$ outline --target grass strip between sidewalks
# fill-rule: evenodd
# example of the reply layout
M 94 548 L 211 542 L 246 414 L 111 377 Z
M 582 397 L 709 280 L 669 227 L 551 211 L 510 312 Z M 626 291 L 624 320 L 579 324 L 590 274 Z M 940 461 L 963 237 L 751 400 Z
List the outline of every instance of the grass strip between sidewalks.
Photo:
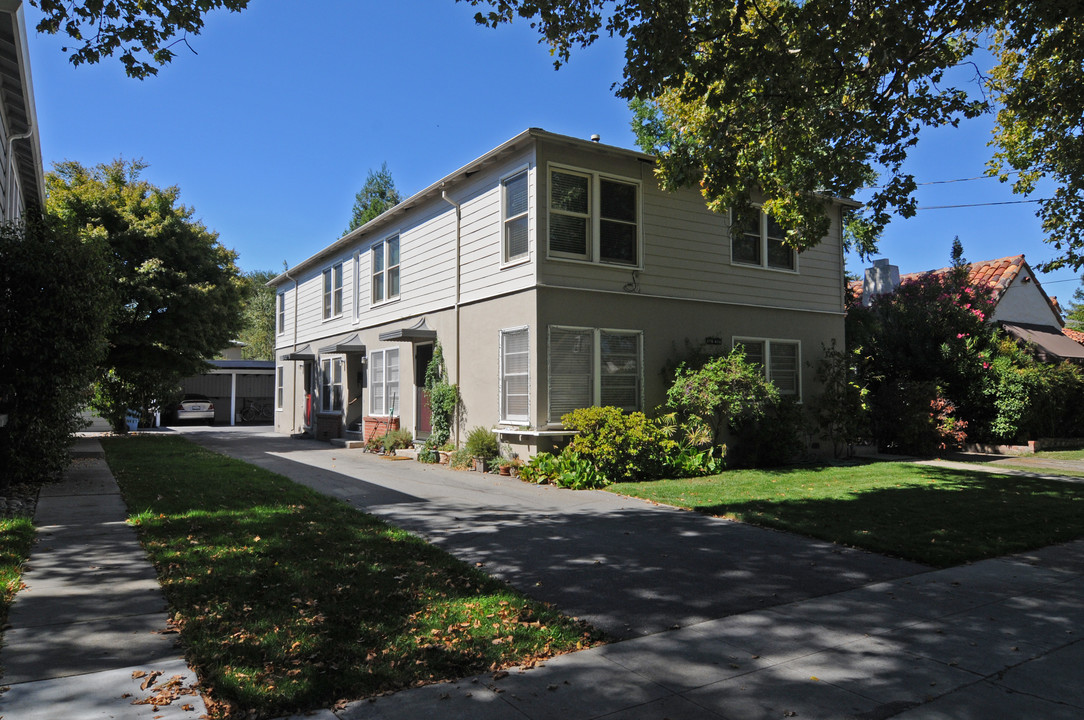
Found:
M 13 518 L 0 518 L 0 583 L 3 591 L 0 597 L 0 628 L 6 626 L 9 609 L 15 595 L 21 587 L 21 575 L 23 563 L 29 555 L 35 533 L 32 517 L 27 516 L 17 516 Z
M 852 466 L 797 467 L 772 470 L 737 470 L 701 478 L 610 485 L 610 491 L 758 525 L 779 529 L 940 567 L 1018 552 L 1084 537 L 1084 485 L 1063 482 L 971 472 L 903 463 L 875 463 Z
M 196 669 L 217 717 L 268 717 L 330 706 L 338 702 L 533 661 L 600 642 L 600 634 L 541 603 L 535 602 L 412 535 L 269 471 L 205 450 L 180 437 L 144 436 L 101 441 L 145 547 L 155 564 L 189 661 Z

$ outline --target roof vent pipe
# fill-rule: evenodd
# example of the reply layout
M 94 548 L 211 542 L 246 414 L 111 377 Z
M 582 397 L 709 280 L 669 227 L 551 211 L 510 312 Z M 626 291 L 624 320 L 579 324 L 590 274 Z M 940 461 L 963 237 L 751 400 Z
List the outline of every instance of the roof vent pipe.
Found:
M 589 137 L 592 142 L 599 143 L 601 138 L 599 134 L 593 134 Z

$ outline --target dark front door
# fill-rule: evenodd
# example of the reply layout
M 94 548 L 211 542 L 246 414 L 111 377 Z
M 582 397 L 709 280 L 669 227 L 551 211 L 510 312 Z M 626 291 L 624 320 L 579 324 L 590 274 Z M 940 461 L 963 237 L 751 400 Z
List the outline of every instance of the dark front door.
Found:
M 415 415 L 416 419 L 415 438 L 420 439 L 427 439 L 431 431 L 431 413 L 427 395 L 424 390 L 426 370 L 434 354 L 433 344 L 415 345 L 415 362 L 414 373 L 415 395 L 417 404 Z

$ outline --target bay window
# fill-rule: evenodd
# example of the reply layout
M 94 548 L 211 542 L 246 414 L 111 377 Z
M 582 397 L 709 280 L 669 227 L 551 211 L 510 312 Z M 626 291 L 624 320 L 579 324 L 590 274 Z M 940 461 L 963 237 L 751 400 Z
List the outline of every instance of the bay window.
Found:
M 372 351 L 368 359 L 369 372 L 370 414 L 376 416 L 392 416 L 399 407 L 399 351 L 396 347 L 387 349 Z
M 341 412 L 344 406 L 343 369 L 344 361 L 340 358 L 322 360 L 321 369 L 321 386 L 322 412 Z

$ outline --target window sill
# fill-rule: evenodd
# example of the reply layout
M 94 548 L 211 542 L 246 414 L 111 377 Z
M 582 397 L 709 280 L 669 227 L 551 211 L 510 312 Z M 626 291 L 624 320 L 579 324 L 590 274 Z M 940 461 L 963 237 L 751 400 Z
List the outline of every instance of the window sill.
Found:
M 401 299 L 401 295 L 400 295 L 375 303 L 370 304 L 370 309 L 377 309 L 389 305 L 393 304 L 397 302 Z
M 760 270 L 772 272 L 796 275 L 800 274 L 798 269 L 777 268 L 769 266 L 730 260 L 731 267 L 746 268 L 753 270 Z
M 503 270 L 521 266 L 529 263 L 531 259 L 529 252 L 526 256 L 507 261 L 508 262 L 502 262 L 499 269 L 503 271 Z
M 582 258 L 561 256 L 557 255 L 547 255 L 547 260 L 555 262 L 560 262 L 606 268 L 624 272 L 635 271 L 643 272 L 644 268 L 643 264 L 637 265 L 603 261 L 602 260 L 596 261 Z
M 326 323 L 342 319 L 344 316 L 343 312 L 338 314 L 322 318 L 322 323 Z

